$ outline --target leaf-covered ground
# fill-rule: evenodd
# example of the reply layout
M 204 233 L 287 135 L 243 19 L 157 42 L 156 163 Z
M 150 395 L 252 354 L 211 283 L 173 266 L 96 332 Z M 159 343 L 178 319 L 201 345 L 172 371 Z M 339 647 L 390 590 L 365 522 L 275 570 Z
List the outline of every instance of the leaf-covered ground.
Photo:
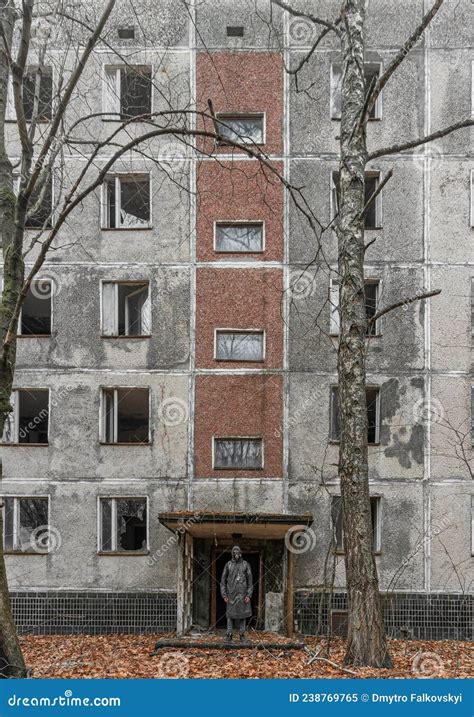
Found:
M 99 636 L 77 635 L 55 635 L 51 636 L 22 636 L 21 641 L 32 678 L 168 678 L 172 677 L 205 678 L 272 678 L 431 677 L 472 677 L 474 673 L 474 643 L 454 641 L 424 641 L 390 640 L 390 648 L 394 665 L 391 670 L 376 670 L 368 668 L 350 668 L 355 674 L 343 670 L 344 640 L 333 638 L 328 651 L 326 638 L 294 638 L 306 642 L 307 650 L 276 651 L 251 649 L 231 651 L 197 648 L 164 648 L 155 656 L 151 656 L 157 640 L 164 639 L 164 635 L 107 635 Z M 287 641 L 279 636 L 253 632 L 249 637 L 252 642 Z M 318 659 L 308 664 L 314 653 L 334 664 Z M 210 639 L 222 640 L 221 636 Z

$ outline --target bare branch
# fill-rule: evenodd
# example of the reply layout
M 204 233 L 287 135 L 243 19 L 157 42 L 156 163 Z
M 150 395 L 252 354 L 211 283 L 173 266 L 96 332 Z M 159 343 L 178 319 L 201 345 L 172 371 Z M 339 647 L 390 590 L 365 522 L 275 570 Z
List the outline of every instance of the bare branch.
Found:
M 325 27 L 325 28 L 318 36 L 307 54 L 303 58 L 295 69 L 287 68 L 285 69 L 289 75 L 296 75 L 302 68 L 310 59 L 314 53 L 320 43 L 329 32 L 331 32 L 332 28 Z M 340 17 L 336 19 L 334 25 L 337 26 L 341 21 Z
M 395 145 L 377 150 L 368 156 L 368 161 L 375 159 L 379 157 L 397 153 L 419 146 L 448 135 L 453 132 L 466 127 L 474 126 L 474 118 L 469 118 L 456 123 L 448 127 L 412 141 Z
M 376 101 L 382 90 L 389 80 L 392 75 L 402 62 L 421 36 L 426 28 L 430 23 L 442 5 L 445 0 L 436 0 L 431 9 L 426 13 L 421 22 L 402 47 L 385 71 L 379 78 L 372 91 L 366 104 L 365 111 L 361 120 L 362 124 L 365 124 Z
M 369 326 L 374 323 L 384 315 L 390 312 L 395 309 L 415 302 L 420 300 L 424 300 L 437 295 L 441 294 L 441 289 L 437 289 L 431 291 L 420 294 L 414 296 L 409 298 L 403 299 L 379 311 L 371 317 L 368 323 Z

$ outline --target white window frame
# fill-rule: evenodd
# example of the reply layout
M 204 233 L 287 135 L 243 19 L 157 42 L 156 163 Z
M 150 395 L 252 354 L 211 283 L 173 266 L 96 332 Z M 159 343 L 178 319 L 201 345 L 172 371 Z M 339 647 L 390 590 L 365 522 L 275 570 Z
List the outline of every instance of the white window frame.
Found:
M 132 172 L 108 172 L 101 186 L 101 230 L 110 231 L 144 231 L 152 229 L 153 214 L 152 199 L 152 176 L 150 171 L 134 171 Z M 135 176 L 140 177 L 148 176 L 149 186 L 149 218 L 147 226 L 139 227 L 130 227 L 122 226 L 120 221 L 121 201 L 121 180 L 125 178 L 131 178 Z M 115 219 L 116 227 L 111 227 L 105 226 L 108 222 L 108 208 L 107 185 L 109 179 L 114 179 L 115 185 Z
M 147 446 L 152 444 L 151 435 L 152 403 L 152 394 L 150 386 L 111 386 L 101 385 L 100 390 L 99 421 L 99 440 L 100 444 L 108 446 Z M 148 389 L 148 409 L 149 413 L 148 418 L 148 441 L 145 443 L 137 442 L 132 444 L 128 443 L 120 443 L 117 441 L 118 429 L 118 390 L 133 390 L 136 389 Z M 105 422 L 106 418 L 105 403 L 105 390 L 114 391 L 114 424 L 113 429 L 114 439 L 111 443 L 106 441 L 106 429 Z
M 243 139 L 238 138 L 238 143 L 253 146 L 262 146 L 266 144 L 266 111 L 244 112 L 238 112 L 226 111 L 224 112 L 217 112 L 215 116 L 218 124 L 219 120 L 223 124 L 230 124 L 225 120 L 231 120 L 235 118 L 251 118 L 262 119 L 262 141 L 260 142 L 246 141 Z M 221 146 L 234 146 L 228 144 L 227 138 L 223 138 L 217 143 Z
M 5 113 L 5 121 L 10 123 L 18 121 L 17 120 L 14 99 L 12 75 L 10 71 L 7 82 L 7 97 Z M 53 65 L 42 65 L 42 69 L 48 71 L 48 74 L 51 74 L 52 82 L 52 101 L 54 101 L 55 77 L 55 69 Z M 26 74 L 37 70 L 39 66 L 34 64 L 26 66 Z M 36 122 L 40 124 L 47 124 L 51 123 L 52 119 L 36 119 Z M 52 118 L 54 115 L 54 107 L 52 106 L 51 110 Z M 27 119 L 27 124 L 31 124 L 31 121 Z
M 114 555 L 137 556 L 149 553 L 150 547 L 150 534 L 149 525 L 150 527 L 149 499 L 149 495 L 115 495 L 101 495 L 97 496 L 97 554 L 103 556 Z M 117 549 L 117 536 L 115 528 L 117 523 L 117 500 L 143 500 L 144 498 L 146 502 L 146 547 L 137 551 L 125 551 Z M 101 545 L 102 527 L 102 517 L 101 500 L 112 500 L 111 541 L 112 549 L 108 551 L 103 550 Z
M 212 470 L 235 471 L 262 471 L 265 467 L 265 455 L 264 451 L 265 441 L 262 435 L 243 436 L 233 435 L 230 436 L 214 435 L 212 437 Z M 261 453 L 262 459 L 260 468 L 252 468 L 244 467 L 240 468 L 232 467 L 227 468 L 215 467 L 215 445 L 216 441 L 223 441 L 226 440 L 230 441 L 235 440 L 257 440 L 261 441 Z
M 14 547 L 11 549 L 5 549 L 5 554 L 26 555 L 46 555 L 51 552 L 50 547 L 46 550 L 36 550 L 32 549 L 26 551 L 19 549 L 18 544 L 19 522 L 20 513 L 18 500 L 39 499 L 47 500 L 48 512 L 48 526 L 51 526 L 51 498 L 49 494 L 33 495 L 2 494 L 0 498 L 1 509 L 3 516 L 3 541 L 5 541 L 5 499 L 14 499 L 13 510 L 13 543 Z
M 46 339 L 51 337 L 53 333 L 53 326 L 54 328 L 53 319 L 53 303 L 54 305 L 53 299 L 54 293 L 53 286 L 53 282 L 50 277 L 47 276 L 43 278 L 39 277 L 35 277 L 31 283 L 31 284 L 49 282 L 51 288 L 50 299 L 51 310 L 50 319 L 50 334 L 25 334 L 21 333 L 21 328 L 23 307 L 20 310 L 18 321 L 18 327 L 19 331 L 17 334 L 18 337 L 25 338 L 37 338 L 41 339 L 44 338 Z M 1 281 L 1 290 L 3 290 L 3 278 Z
M 221 362 L 236 362 L 243 363 L 247 362 L 260 364 L 266 360 L 266 329 L 248 328 L 231 328 L 219 327 L 214 329 L 214 360 Z M 223 359 L 217 358 L 217 337 L 220 332 L 231 333 L 236 333 L 255 334 L 262 335 L 262 359 Z
M 342 64 L 338 62 L 332 62 L 330 69 L 330 120 L 341 121 L 341 116 L 336 114 L 335 105 L 335 99 L 336 85 L 335 80 L 336 72 L 336 68 L 340 68 L 341 72 L 341 84 L 342 82 Z M 382 93 L 380 93 L 377 98 L 374 109 L 375 111 L 375 117 L 369 118 L 368 122 L 378 121 L 382 119 Z M 378 69 L 379 78 L 382 73 L 383 67 L 383 63 L 380 61 L 368 61 L 364 63 L 364 68 Z
M 152 314 L 151 291 L 149 279 L 135 280 L 100 280 L 100 298 L 101 338 L 136 339 L 143 339 L 150 338 L 152 334 Z M 118 297 L 118 290 L 120 285 L 134 285 L 141 286 L 145 284 L 148 286 L 148 295 L 146 300 L 148 303 L 148 309 L 149 333 L 143 334 L 131 334 L 118 335 L 119 306 Z M 109 334 L 105 332 L 105 314 L 104 287 L 107 283 L 114 285 L 114 301 L 115 305 L 114 328 L 114 333 Z M 126 315 L 128 308 L 126 303 L 125 307 Z
M 112 63 L 104 63 L 102 66 L 102 113 L 106 116 L 102 116 L 102 121 L 119 123 L 124 121 L 121 118 L 121 71 L 124 70 L 138 68 L 146 68 L 150 70 L 150 104 L 151 112 L 153 112 L 154 102 L 154 65 L 151 63 L 142 63 L 126 65 L 125 64 L 119 65 Z M 107 85 L 108 75 L 112 76 L 113 71 L 115 73 L 116 93 L 117 108 L 113 111 L 108 108 L 108 90 Z M 130 121 L 140 121 L 130 117 Z
M 329 296 L 330 318 L 330 327 L 329 332 L 331 336 L 338 336 L 340 329 L 339 300 L 339 281 L 331 275 L 330 279 Z M 376 277 L 369 276 L 364 278 L 364 284 L 373 284 L 377 285 L 377 307 L 380 299 L 382 284 L 382 280 Z M 375 334 L 367 334 L 367 338 L 373 339 L 381 335 L 381 319 L 377 319 L 375 323 Z
M 379 192 L 375 199 L 375 209 L 376 227 L 364 227 L 364 232 L 371 231 L 380 231 L 383 227 L 383 209 L 382 198 L 383 192 Z M 336 185 L 334 181 L 334 174 L 338 173 L 339 169 L 330 169 L 330 221 L 333 222 L 336 216 L 337 208 L 337 202 Z M 381 171 L 375 169 L 365 170 L 365 177 L 377 177 L 377 187 L 380 185 Z
M 8 442 L 4 440 L 5 432 L 2 438 L 2 445 L 5 446 L 36 447 L 46 447 L 50 445 L 51 406 L 51 390 L 47 387 L 33 387 L 29 386 L 25 387 L 21 386 L 13 389 L 10 398 L 10 402 L 13 408 L 12 415 L 13 413 L 13 440 Z M 19 419 L 20 421 L 18 394 L 21 391 L 48 391 L 48 441 L 45 443 L 20 443 L 19 438 Z
M 220 219 L 213 222 L 213 249 L 215 253 L 222 254 L 235 254 L 239 255 L 260 254 L 264 253 L 266 246 L 266 240 L 265 221 L 256 219 L 228 220 Z M 262 248 L 254 251 L 231 251 L 219 249 L 217 247 L 217 228 L 221 225 L 229 226 L 233 225 L 238 226 L 262 226 Z

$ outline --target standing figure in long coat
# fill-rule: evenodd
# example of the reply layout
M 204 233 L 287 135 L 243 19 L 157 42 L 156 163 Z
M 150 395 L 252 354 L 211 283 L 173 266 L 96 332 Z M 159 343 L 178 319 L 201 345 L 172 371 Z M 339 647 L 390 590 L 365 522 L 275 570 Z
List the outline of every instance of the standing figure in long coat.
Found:
M 232 560 L 227 562 L 223 571 L 220 584 L 221 594 L 226 604 L 227 630 L 226 641 L 231 641 L 233 637 L 233 621 L 237 622 L 240 635 L 240 640 L 244 642 L 244 636 L 246 624 L 246 618 L 250 617 L 252 613 L 251 606 L 251 598 L 253 591 L 253 583 L 250 565 L 242 559 L 242 554 L 239 546 L 232 547 Z

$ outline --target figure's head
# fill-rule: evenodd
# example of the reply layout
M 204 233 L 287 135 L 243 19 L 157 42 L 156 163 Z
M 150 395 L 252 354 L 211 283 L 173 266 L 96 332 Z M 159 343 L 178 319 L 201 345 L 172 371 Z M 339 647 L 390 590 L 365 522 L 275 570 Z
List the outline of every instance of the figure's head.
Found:
M 232 549 L 232 558 L 237 561 L 240 560 L 242 555 L 241 550 L 239 546 L 234 546 Z

